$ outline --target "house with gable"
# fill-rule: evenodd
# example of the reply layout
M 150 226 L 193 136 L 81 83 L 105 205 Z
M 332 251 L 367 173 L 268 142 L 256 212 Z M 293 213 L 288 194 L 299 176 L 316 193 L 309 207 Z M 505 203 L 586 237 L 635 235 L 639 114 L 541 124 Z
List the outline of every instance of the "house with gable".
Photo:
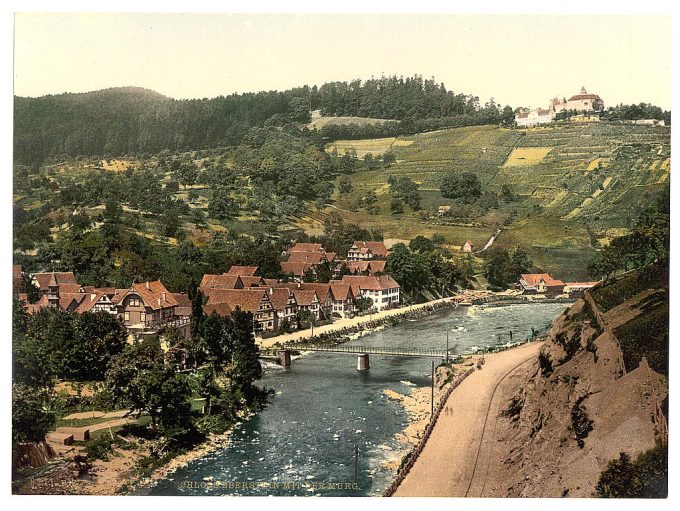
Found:
M 400 286 L 390 275 L 372 276 L 364 276 L 344 275 L 341 282 L 350 286 L 355 299 L 359 297 L 366 298 L 370 298 L 373 304 L 372 308 L 379 311 L 388 308 L 396 307 L 400 302 Z
M 148 281 L 141 283 L 133 283 L 131 287 L 117 297 L 116 308 L 119 318 L 132 335 L 148 335 L 155 334 L 163 326 L 188 327 L 188 321 L 184 325 L 176 321 L 175 310 L 179 303 L 160 281 Z
M 516 289 L 527 295 L 543 294 L 547 297 L 553 297 L 564 293 L 564 289 L 565 285 L 563 281 L 552 278 L 547 272 L 542 274 L 522 274 L 515 286 Z
M 273 331 L 278 329 L 278 325 L 277 316 L 266 288 L 260 287 L 250 287 L 252 288 L 234 289 L 207 288 L 205 293 L 206 299 L 204 310 L 207 313 L 214 311 L 218 313 L 227 310 L 232 312 L 239 308 L 246 312 L 251 312 L 253 315 L 253 330 L 257 333 L 265 331 Z M 229 308 L 221 307 L 214 307 L 225 303 Z
M 375 242 L 355 241 L 348 251 L 347 258 L 348 261 L 359 261 L 377 258 L 385 258 L 389 255 L 389 251 L 386 247 L 383 242 Z

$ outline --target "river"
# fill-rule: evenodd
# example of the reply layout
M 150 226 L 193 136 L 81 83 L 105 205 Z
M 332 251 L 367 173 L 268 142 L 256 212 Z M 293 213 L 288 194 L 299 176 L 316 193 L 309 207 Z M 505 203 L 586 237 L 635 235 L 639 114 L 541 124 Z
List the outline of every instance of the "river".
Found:
M 401 405 L 382 396 L 383 388 L 406 394 L 415 386 L 428 386 L 432 360 L 425 358 L 370 355 L 370 371 L 356 371 L 357 358 L 353 354 L 313 353 L 294 359 L 290 369 L 266 363 L 263 379 L 258 383 L 276 391 L 267 407 L 249 420 L 235 428 L 229 445 L 189 464 L 140 493 L 155 495 L 321 495 L 325 496 L 378 495 L 389 485 L 394 474 L 381 466 L 382 462 L 401 457 L 406 447 L 393 437 L 407 425 L 407 415 Z M 567 305 L 554 303 L 463 307 L 441 310 L 414 321 L 405 321 L 396 326 L 372 333 L 351 342 L 358 345 L 445 349 L 448 330 L 451 344 L 461 352 L 498 343 L 498 334 L 506 342 L 512 329 L 514 341 L 530 337 L 532 327 L 542 334 Z M 355 445 L 358 450 L 358 476 L 356 489 L 350 488 L 355 479 Z

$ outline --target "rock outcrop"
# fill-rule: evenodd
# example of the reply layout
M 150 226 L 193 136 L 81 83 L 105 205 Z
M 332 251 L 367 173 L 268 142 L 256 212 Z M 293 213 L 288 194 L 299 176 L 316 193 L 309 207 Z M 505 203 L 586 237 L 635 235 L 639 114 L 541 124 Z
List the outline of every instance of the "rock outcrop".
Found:
M 597 482 L 607 463 L 624 451 L 633 457 L 654 447 L 657 441 L 665 442 L 667 433 L 664 404 L 668 391 L 667 376 L 650 368 L 644 352 L 634 360 L 640 360 L 638 367 L 626 367 L 624 354 L 617 333 L 626 330 L 621 328 L 649 313 L 649 295 L 660 290 L 646 289 L 604 312 L 590 293 L 579 300 L 556 320 L 537 360 L 527 372 L 512 380 L 504 390 L 501 411 L 496 424 L 494 457 L 483 496 L 534 497 L 589 497 L 594 495 Z

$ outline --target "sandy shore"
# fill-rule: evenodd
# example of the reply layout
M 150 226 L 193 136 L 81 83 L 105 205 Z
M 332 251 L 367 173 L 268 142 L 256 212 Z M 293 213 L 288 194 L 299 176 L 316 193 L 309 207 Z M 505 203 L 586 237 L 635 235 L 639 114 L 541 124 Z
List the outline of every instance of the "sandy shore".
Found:
M 499 383 L 509 374 L 522 365 L 537 356 L 543 342 L 532 342 L 506 351 L 486 355 L 486 361 L 482 370 L 477 370 L 469 376 L 452 392 L 447 401 L 450 413 L 442 413 L 425 447 L 411 470 L 397 490 L 394 496 L 440 496 L 465 497 L 476 469 L 478 450 L 493 396 Z
M 419 443 L 430 420 L 431 414 L 431 407 L 432 391 L 430 387 L 418 387 L 412 389 L 408 395 L 398 393 L 390 389 L 383 390 L 383 394 L 390 399 L 397 401 L 403 406 L 408 415 L 408 426 L 394 436 L 398 441 L 409 446 L 401 451 L 398 456 L 381 464 L 385 468 L 396 471 L 399 467 L 402 457 L 409 452 L 411 448 Z M 462 374 L 476 362 L 472 359 L 468 362 L 451 367 L 437 367 L 436 372 L 434 395 L 435 408 L 449 387 L 462 378 Z M 450 376 L 453 371 L 454 376 Z

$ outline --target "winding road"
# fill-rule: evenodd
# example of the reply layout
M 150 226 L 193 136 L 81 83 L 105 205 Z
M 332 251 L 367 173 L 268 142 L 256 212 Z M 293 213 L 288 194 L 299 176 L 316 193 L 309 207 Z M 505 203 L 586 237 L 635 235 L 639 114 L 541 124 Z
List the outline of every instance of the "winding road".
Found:
M 395 496 L 479 497 L 483 494 L 489 465 L 492 461 L 496 419 L 509 397 L 500 395 L 499 389 L 504 381 L 519 368 L 533 359 L 538 355 L 542 342 L 534 342 L 503 352 L 487 355 L 483 369 L 476 371 L 467 378 L 452 392 L 447 401 L 447 405 L 454 413 L 441 415 L 425 447 L 411 470 L 397 490 Z

